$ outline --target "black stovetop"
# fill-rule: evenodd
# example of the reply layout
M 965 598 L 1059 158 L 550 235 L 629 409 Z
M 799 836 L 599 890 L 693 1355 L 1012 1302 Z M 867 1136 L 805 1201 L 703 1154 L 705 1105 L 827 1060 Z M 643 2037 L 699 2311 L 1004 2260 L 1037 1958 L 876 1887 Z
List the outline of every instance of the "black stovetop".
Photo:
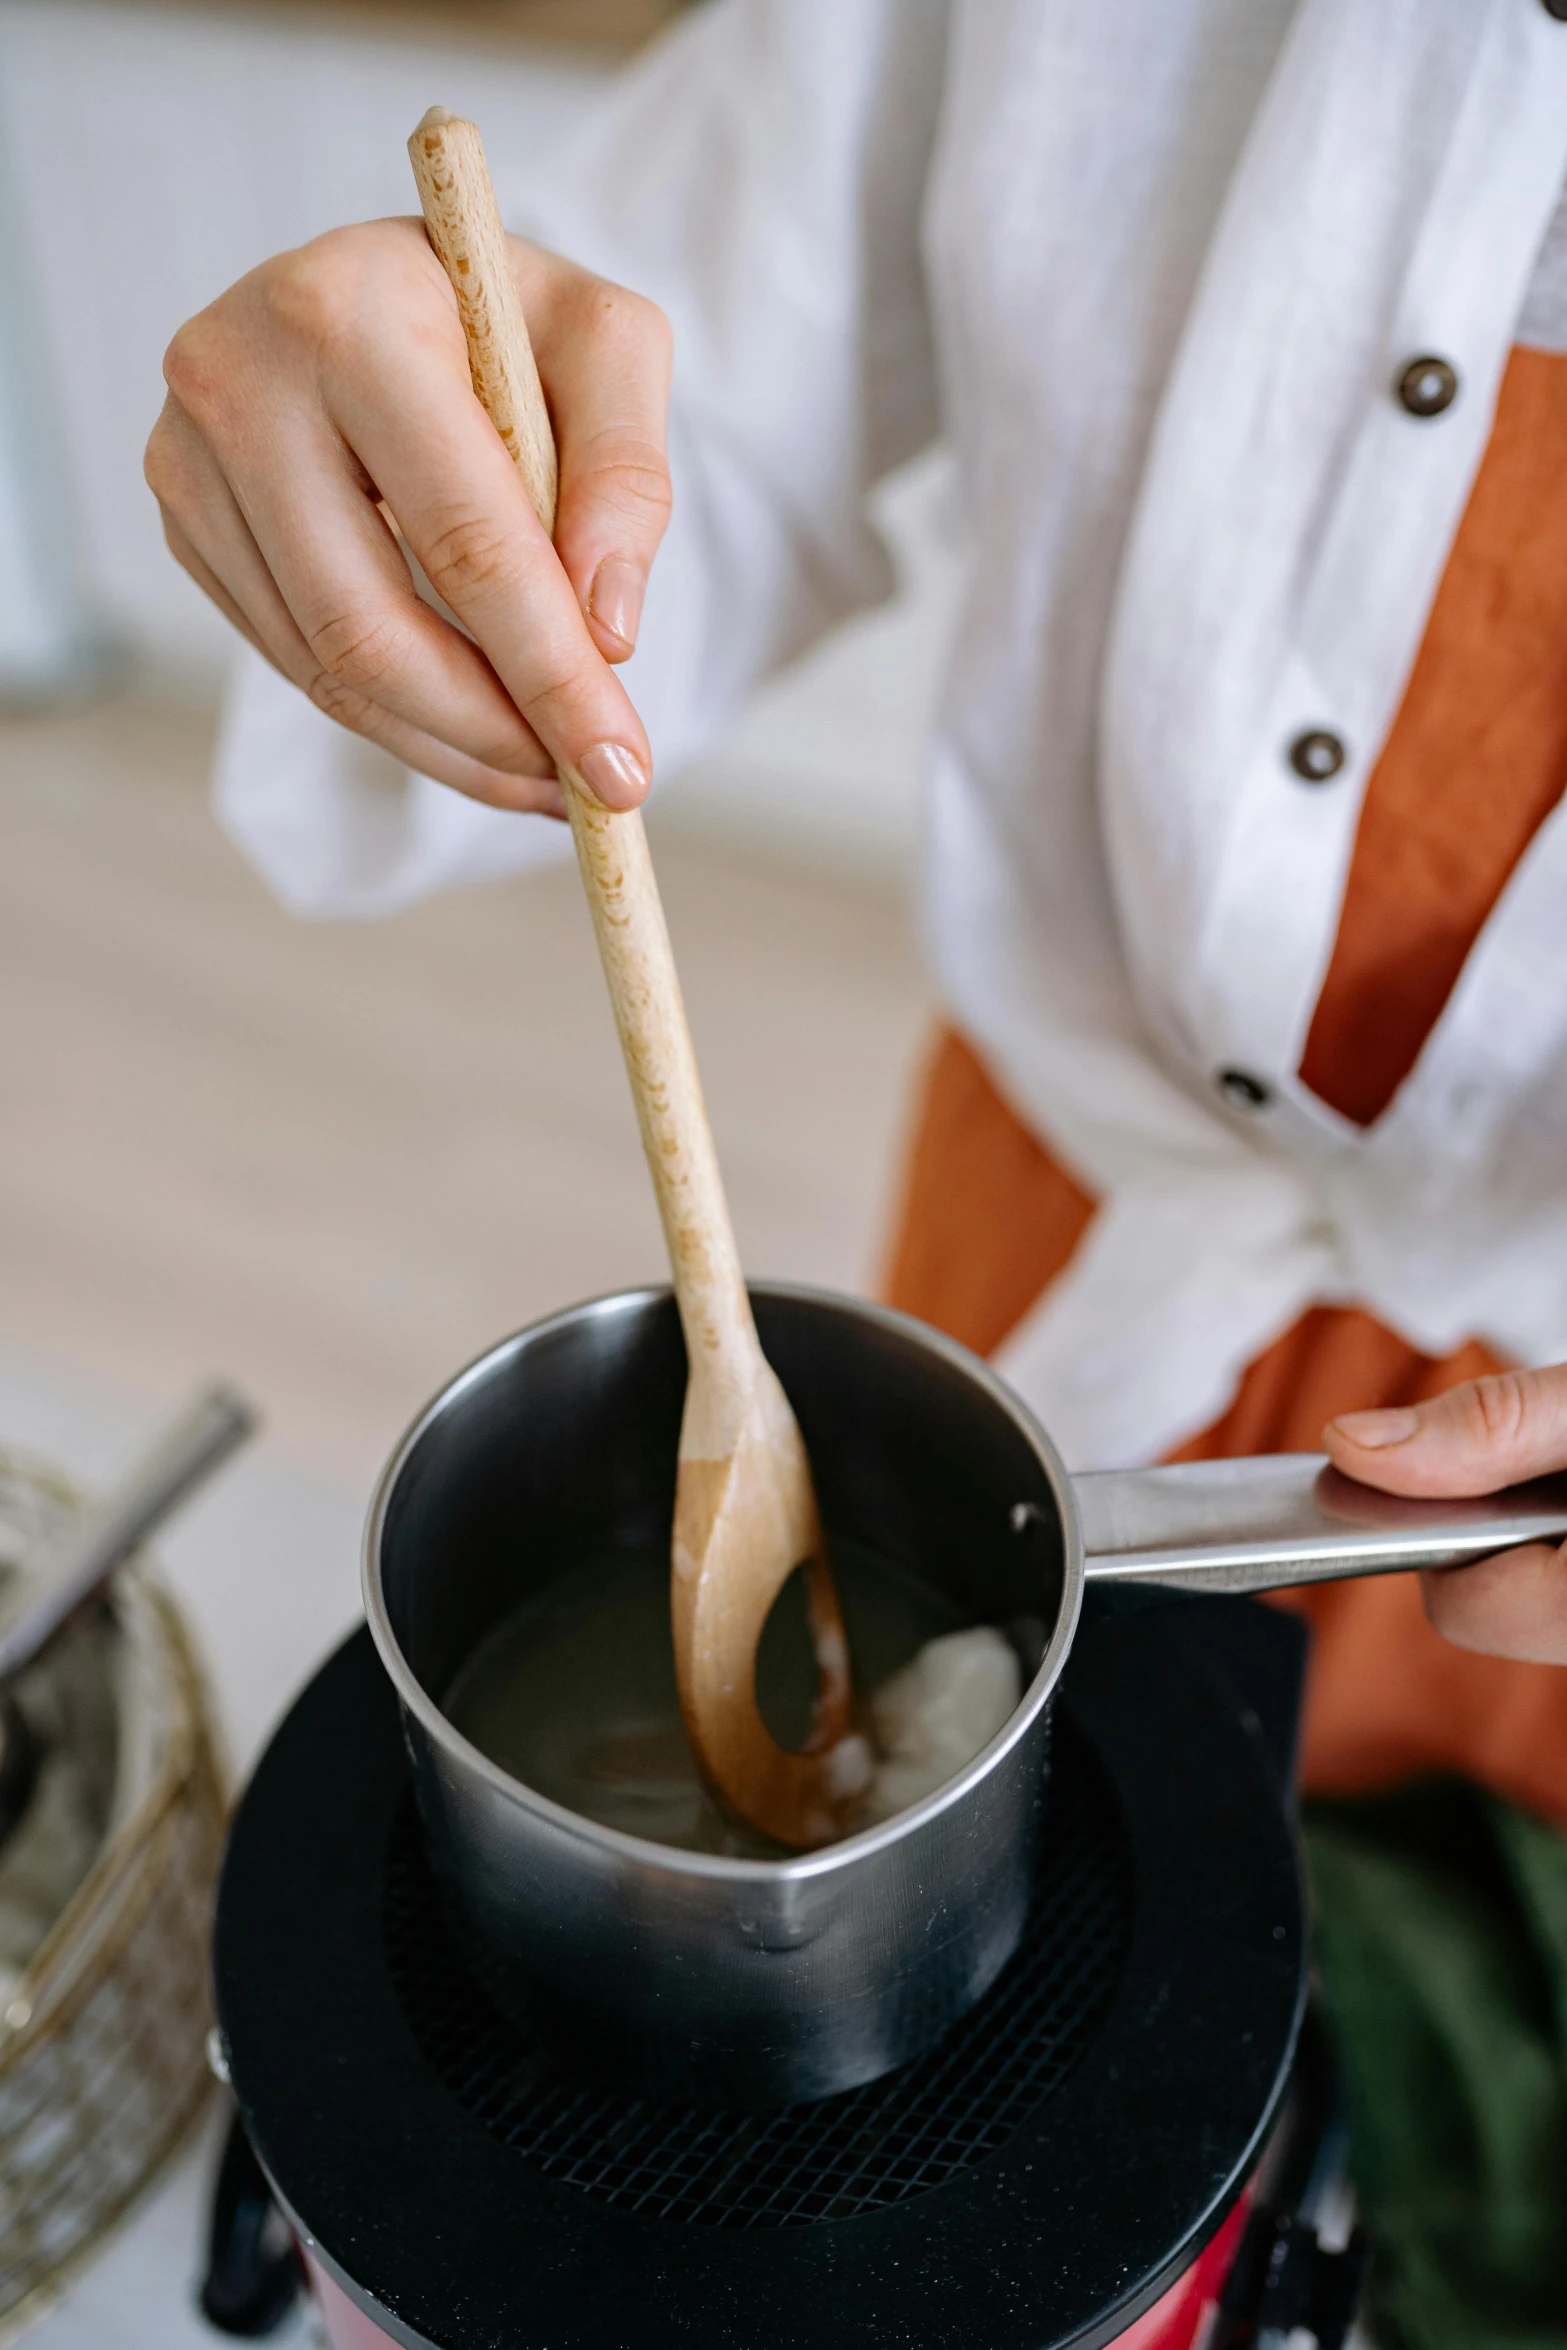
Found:
M 241 2113 L 282 2203 L 338 2282 L 402 2340 L 457 2350 L 536 2344 L 549 2350 L 657 2350 L 665 2342 L 785 2350 L 838 2342 L 1028 2350 L 1112 2340 L 1196 2254 L 1250 2174 L 1288 2076 L 1305 1982 L 1304 1932 L 1288 1797 L 1303 1640 L 1294 1622 L 1248 1602 L 1100 1596 L 1090 1602 L 1057 1705 L 1048 1836 L 1039 1896 L 1024 1945 L 987 1997 L 936 2051 L 896 2075 L 833 2099 L 762 2117 L 686 2112 L 617 2093 L 504 2019 L 447 1920 L 420 1844 L 393 1696 L 363 1632 L 331 1658 L 279 1729 L 237 1813 L 221 1887 L 215 1965 L 220 2018 Z

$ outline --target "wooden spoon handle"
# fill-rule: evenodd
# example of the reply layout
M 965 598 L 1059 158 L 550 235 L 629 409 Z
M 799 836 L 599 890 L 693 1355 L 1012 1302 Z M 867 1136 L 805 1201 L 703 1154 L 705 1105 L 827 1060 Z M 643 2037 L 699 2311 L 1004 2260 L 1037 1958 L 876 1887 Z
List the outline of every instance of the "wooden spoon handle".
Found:
M 665 1234 L 690 1362 L 692 1394 L 682 1449 L 722 1458 L 732 1443 L 761 1357 L 702 1094 L 676 969 L 640 812 L 612 813 L 564 766 L 560 771 L 580 866 Z M 408 145 L 429 238 L 453 285 L 466 337 L 474 390 L 510 452 L 544 529 L 553 536 L 558 478 L 553 433 L 479 131 L 471 122 L 434 107 L 421 121 Z

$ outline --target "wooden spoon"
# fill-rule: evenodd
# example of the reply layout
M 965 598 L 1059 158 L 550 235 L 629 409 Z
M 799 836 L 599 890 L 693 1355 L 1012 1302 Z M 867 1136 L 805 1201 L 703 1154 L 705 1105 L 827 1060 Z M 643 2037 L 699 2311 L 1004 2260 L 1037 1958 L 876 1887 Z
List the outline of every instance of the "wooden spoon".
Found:
M 569 769 L 561 769 L 562 786 L 666 1239 L 690 1365 L 679 1446 L 672 1557 L 672 1619 L 682 1712 L 699 1765 L 739 1815 L 787 1846 L 812 1847 L 845 1831 L 870 1773 L 866 1746 L 850 1733 L 851 1694 L 847 1637 L 822 1538 L 806 1451 L 785 1393 L 762 1353 L 743 1280 L 641 813 L 609 813 Z M 427 231 L 457 295 L 475 391 L 512 456 L 545 531 L 553 536 L 558 474 L 553 435 L 478 129 L 470 122 L 432 108 L 408 142 Z M 756 1646 L 779 1589 L 803 1562 L 819 1685 L 810 1735 L 800 1751 L 782 1749 L 762 1722 L 754 1692 Z

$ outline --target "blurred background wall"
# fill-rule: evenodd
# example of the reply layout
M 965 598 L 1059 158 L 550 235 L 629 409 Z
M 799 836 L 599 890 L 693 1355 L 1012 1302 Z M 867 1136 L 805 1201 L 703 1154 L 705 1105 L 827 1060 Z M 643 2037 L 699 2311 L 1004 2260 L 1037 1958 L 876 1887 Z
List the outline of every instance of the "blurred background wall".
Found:
M 304 5 L 301 0 L 0 0 L 0 1401 L 85 1383 L 150 1411 L 203 1371 L 225 1368 L 255 1389 L 280 1444 L 362 1487 L 402 1422 L 439 1379 L 499 1333 L 576 1297 L 662 1274 L 661 1248 L 575 874 L 563 866 L 367 925 L 308 925 L 285 915 L 215 827 L 205 799 L 212 730 L 232 643 L 225 625 L 168 557 L 140 465 L 174 328 L 261 258 L 337 223 L 412 208 L 405 136 L 432 100 L 473 113 L 495 149 L 566 143 L 608 74 L 671 13 L 664 0 L 454 0 L 442 5 Z M 884 488 L 877 507 L 900 557 L 902 591 L 761 692 L 725 741 L 657 791 L 651 826 L 742 1247 L 751 1270 L 856 1288 L 874 1284 L 910 1078 L 931 1015 L 905 912 L 919 826 L 921 749 L 955 578 L 942 464 L 933 458 Z
M 7 261 L 0 279 L 0 689 L 44 688 L 112 641 L 154 690 L 210 699 L 232 650 L 226 625 L 164 554 L 155 509 L 141 482 L 141 450 L 161 399 L 161 354 L 176 325 L 260 259 L 344 221 L 411 209 L 405 135 L 433 96 L 479 119 L 493 147 L 534 154 L 561 139 L 627 53 L 675 12 L 664 0 L 452 0 L 450 5 L 144 5 L 132 0 L 0 0 L 0 204 Z M 767 691 L 729 745 L 676 784 L 682 810 L 706 832 L 876 878 L 906 871 L 917 825 L 919 755 L 947 603 L 942 474 L 928 463 L 884 495 L 883 508 L 908 587 L 895 609 L 852 627 L 783 689 Z

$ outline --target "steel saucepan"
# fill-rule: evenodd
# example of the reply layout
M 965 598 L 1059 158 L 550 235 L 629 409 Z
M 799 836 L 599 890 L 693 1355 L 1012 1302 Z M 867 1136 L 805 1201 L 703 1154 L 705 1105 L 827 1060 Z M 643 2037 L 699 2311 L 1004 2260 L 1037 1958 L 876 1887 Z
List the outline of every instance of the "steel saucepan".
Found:
M 489 1632 L 527 1595 L 607 1546 L 667 1546 L 686 1359 L 668 1291 L 626 1292 L 571 1309 L 506 1340 L 460 1374 L 412 1425 L 383 1475 L 369 1517 L 364 1574 L 368 1624 L 401 1703 L 423 1824 L 442 1880 L 492 1958 L 492 1973 L 552 2035 L 658 2093 L 741 2108 L 787 2104 L 872 2080 L 931 2045 L 987 1989 L 1017 1945 L 1032 1900 L 1048 1769 L 1050 1711 L 1089 1577 L 1233 1592 L 1467 1560 L 1531 1539 L 1567 1537 L 1567 1478 L 1456 1505 L 1397 1502 L 1348 1482 L 1311 1455 L 1069 1477 L 1044 1431 L 1000 1378 L 970 1352 L 906 1316 L 833 1294 L 772 1285 L 752 1291 L 762 1342 L 800 1417 L 829 1538 L 862 1542 L 947 1595 L 973 1623 L 1037 1622 L 1042 1655 L 1015 1714 L 969 1766 L 923 1802 L 828 1849 L 777 1861 L 732 1859 L 658 1844 L 585 1819 L 515 1780 L 462 1737 L 442 1711 L 455 1677 Z

